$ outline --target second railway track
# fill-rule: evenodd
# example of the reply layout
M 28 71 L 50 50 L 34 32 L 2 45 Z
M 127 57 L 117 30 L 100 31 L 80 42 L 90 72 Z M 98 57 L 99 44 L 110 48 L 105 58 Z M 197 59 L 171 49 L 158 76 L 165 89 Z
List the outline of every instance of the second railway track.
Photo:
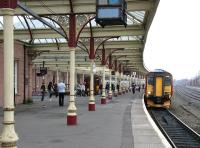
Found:
M 178 148 L 200 148 L 200 135 L 195 132 L 187 126 L 174 115 L 169 111 L 165 109 L 149 109 L 149 112 L 156 123 L 168 140 L 173 147 Z

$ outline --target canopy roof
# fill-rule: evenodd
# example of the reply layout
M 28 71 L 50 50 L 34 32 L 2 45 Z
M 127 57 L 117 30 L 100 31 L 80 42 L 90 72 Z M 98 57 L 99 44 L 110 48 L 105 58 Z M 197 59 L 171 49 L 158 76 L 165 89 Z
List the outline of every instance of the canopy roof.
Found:
M 98 48 L 95 61 L 97 66 L 101 64 L 101 59 L 103 44 L 100 44 L 104 41 L 104 46 L 107 55 L 113 52 L 112 57 L 113 61 L 116 60 L 127 70 L 145 73 L 148 72 L 144 65 L 143 58 L 143 53 L 148 31 L 151 24 L 157 8 L 159 0 L 126 0 L 127 4 L 127 14 L 128 18 L 127 23 L 127 27 L 121 26 L 107 26 L 103 28 L 97 24 L 94 19 L 93 19 L 96 13 L 96 0 L 23 0 L 19 0 L 18 3 L 23 5 L 38 15 L 55 28 L 63 33 L 64 35 L 69 36 L 69 15 L 71 12 L 76 13 L 77 23 L 77 34 L 84 24 L 91 19 L 91 23 L 86 24 L 80 35 L 78 46 L 76 50 L 76 67 L 90 67 L 90 61 L 88 57 L 89 39 L 92 33 L 95 40 L 95 49 Z M 42 65 L 44 61 L 46 67 L 52 69 L 59 67 L 63 70 L 69 67 L 69 48 L 67 44 L 69 38 L 63 36 L 21 9 L 22 8 L 17 7 L 14 19 L 14 37 L 15 39 L 25 43 L 29 47 L 28 52 L 33 55 L 33 63 L 36 65 Z M 3 39 L 3 19 L 0 15 L 0 39 Z

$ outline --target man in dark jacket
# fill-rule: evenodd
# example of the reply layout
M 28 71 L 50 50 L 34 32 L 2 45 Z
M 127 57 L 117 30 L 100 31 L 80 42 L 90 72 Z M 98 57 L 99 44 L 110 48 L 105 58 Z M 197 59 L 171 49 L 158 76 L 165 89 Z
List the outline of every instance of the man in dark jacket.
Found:
M 41 92 L 42 96 L 41 101 L 45 100 L 44 99 L 45 93 L 46 88 L 44 82 L 43 82 L 41 86 Z

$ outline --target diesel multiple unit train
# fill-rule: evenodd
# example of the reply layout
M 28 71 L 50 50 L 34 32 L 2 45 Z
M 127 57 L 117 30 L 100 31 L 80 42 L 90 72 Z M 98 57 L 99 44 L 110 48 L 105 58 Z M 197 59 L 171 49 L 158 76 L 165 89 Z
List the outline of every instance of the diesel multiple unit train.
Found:
M 169 72 L 159 69 L 157 69 L 151 72 L 147 73 L 146 78 L 146 87 L 144 96 L 145 102 L 148 108 L 149 107 L 156 107 L 165 108 L 169 108 L 171 104 L 171 99 L 173 92 L 173 80 L 172 76 Z

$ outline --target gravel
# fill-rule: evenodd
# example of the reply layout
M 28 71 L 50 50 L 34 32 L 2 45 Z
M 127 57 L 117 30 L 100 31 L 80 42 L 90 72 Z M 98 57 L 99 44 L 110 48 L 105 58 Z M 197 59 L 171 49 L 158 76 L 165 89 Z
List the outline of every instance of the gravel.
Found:
M 173 96 L 172 99 L 172 105 L 170 109 L 171 112 L 173 113 L 181 120 L 191 128 L 199 134 L 200 134 L 200 101 L 197 103 L 189 98 L 182 96 L 175 91 Z

